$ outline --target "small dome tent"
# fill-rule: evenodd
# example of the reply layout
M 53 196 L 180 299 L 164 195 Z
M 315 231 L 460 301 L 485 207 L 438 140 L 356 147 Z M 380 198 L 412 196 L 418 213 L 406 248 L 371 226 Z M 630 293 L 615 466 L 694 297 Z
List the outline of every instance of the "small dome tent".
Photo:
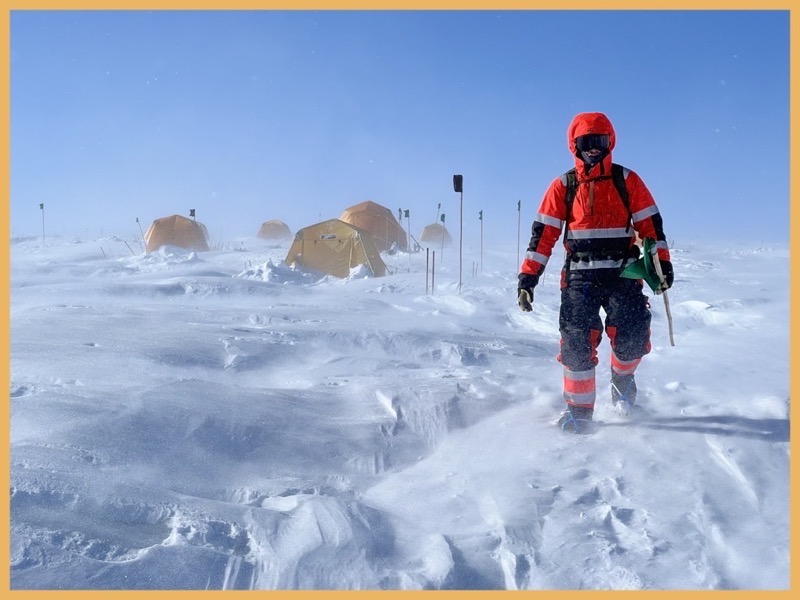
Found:
M 209 246 L 208 242 L 209 238 L 207 230 L 203 224 L 178 214 L 154 220 L 145 234 L 146 251 L 150 253 L 165 245 L 170 245 L 197 251 L 209 251 Z
M 285 261 L 289 265 L 298 264 L 305 268 L 342 278 L 348 277 L 351 269 L 360 265 L 366 265 L 375 277 L 386 275 L 386 267 L 375 246 L 369 233 L 338 219 L 331 219 L 300 229 L 296 234 Z
M 371 201 L 365 201 L 345 209 L 339 219 L 366 231 L 371 235 L 376 248 L 380 252 L 388 250 L 395 242 L 400 249 L 408 250 L 408 243 L 406 233 L 390 209 Z
M 266 240 L 274 240 L 278 241 L 283 240 L 289 240 L 293 237 L 291 231 L 287 224 L 282 221 L 275 219 L 263 222 L 258 230 L 257 237 Z
M 437 246 L 449 246 L 452 242 L 452 238 L 446 228 L 442 225 L 438 223 L 432 223 L 424 228 L 420 236 L 420 241 L 424 243 L 433 244 Z

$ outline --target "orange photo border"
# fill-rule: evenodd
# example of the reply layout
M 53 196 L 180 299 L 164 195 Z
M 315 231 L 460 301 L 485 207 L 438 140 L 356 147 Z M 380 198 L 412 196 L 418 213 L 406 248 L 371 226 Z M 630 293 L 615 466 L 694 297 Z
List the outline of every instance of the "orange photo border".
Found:
M 4 316 L 0 320 L 0 337 L 2 341 L 3 367 L 0 371 L 4 389 L 10 390 L 10 23 L 10 12 L 17 10 L 100 10 L 115 9 L 138 10 L 288 10 L 493 10 L 726 10 L 789 11 L 790 17 L 790 256 L 800 255 L 800 240 L 797 235 L 798 212 L 793 205 L 798 193 L 792 174 L 800 171 L 796 142 L 799 138 L 796 112 L 799 53 L 797 43 L 800 18 L 792 0 L 755 2 L 735 0 L 725 1 L 656 0 L 646 1 L 603 0 L 599 2 L 584 0 L 541 1 L 531 0 L 395 0 L 229 0 L 225 3 L 208 0 L 164 0 L 160 1 L 128 0 L 30 0 L 2 0 L 0 16 L 3 43 L 0 47 L 3 121 L 8 125 L 2 129 L 2 162 L 0 169 L 5 192 L 0 201 L 7 225 L 0 235 L 0 276 L 3 286 L 1 299 Z M 374 598 L 386 600 L 387 596 L 401 594 L 403 598 L 435 595 L 439 597 L 496 598 L 523 595 L 530 599 L 579 597 L 587 595 L 634 594 L 638 597 L 673 595 L 704 597 L 710 594 L 732 594 L 774 599 L 797 597 L 798 577 L 792 567 L 789 591 L 692 591 L 674 590 L 652 591 L 347 591 L 109 591 L 102 590 L 36 591 L 10 589 L 10 528 L 3 527 L 3 542 L 0 546 L 0 590 L 5 598 L 95 598 L 123 600 L 139 597 L 154 599 L 229 597 L 240 595 L 268 597 L 273 600 Z M 800 339 L 796 307 L 799 261 L 790 261 L 790 397 L 797 397 L 798 386 L 796 340 Z M 797 524 L 799 512 L 797 502 L 798 460 L 790 460 L 791 515 L 790 558 L 797 556 Z M 10 484 L 10 398 L 3 405 L 3 433 L 8 454 L 1 467 L 3 479 Z M 0 519 L 10 524 L 10 499 L 7 495 L 0 503 Z M 798 415 L 798 406 L 790 406 L 790 420 Z M 791 454 L 796 456 L 794 439 L 790 442 Z

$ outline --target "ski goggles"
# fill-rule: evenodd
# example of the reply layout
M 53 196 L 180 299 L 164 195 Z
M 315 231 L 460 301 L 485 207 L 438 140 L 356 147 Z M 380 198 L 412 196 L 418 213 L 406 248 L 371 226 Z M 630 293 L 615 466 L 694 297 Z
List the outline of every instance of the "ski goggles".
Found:
M 610 136 L 606 134 L 587 134 L 576 138 L 575 142 L 577 149 L 583 152 L 588 151 L 592 149 L 605 150 L 609 149 L 610 140 Z

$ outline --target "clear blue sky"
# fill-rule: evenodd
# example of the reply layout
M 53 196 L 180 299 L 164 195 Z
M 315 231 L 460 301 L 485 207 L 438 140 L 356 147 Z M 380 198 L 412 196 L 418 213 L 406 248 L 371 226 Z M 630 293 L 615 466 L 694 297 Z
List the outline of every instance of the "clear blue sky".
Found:
M 346 207 L 369 198 L 392 209 L 410 209 L 414 235 L 435 219 L 439 202 L 452 232 L 458 228 L 459 196 L 452 191 L 452 174 L 463 173 L 465 238 L 477 235 L 481 209 L 488 239 L 517 238 L 517 201 L 522 200 L 522 237 L 525 242 L 542 194 L 552 179 L 573 165 L 566 144 L 566 128 L 576 112 L 603 111 L 613 120 L 618 138 L 614 160 L 638 171 L 657 199 L 669 238 L 679 243 L 706 240 L 787 241 L 789 234 L 789 11 L 738 12 L 734 11 L 479 11 L 257 12 L 15 11 L 11 13 L 11 236 L 42 234 L 40 203 L 44 202 L 47 232 L 78 237 L 136 233 L 156 218 L 195 209 L 215 240 L 255 234 L 262 220 L 282 218 L 294 229 L 340 215 Z

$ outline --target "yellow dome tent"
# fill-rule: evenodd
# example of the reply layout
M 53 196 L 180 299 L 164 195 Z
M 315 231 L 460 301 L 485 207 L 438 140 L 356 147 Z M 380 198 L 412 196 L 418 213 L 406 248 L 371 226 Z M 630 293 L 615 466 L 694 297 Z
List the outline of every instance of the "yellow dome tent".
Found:
M 395 242 L 400 249 L 406 250 L 408 246 L 406 233 L 390 209 L 371 201 L 365 201 L 345 209 L 339 219 L 366 231 L 371 235 L 376 248 L 380 252 L 388 250 Z
M 449 246 L 452 242 L 452 238 L 446 228 L 442 225 L 438 223 L 432 223 L 424 228 L 420 236 L 420 242 L 438 246 Z
M 154 220 L 145 234 L 146 251 L 150 253 L 162 246 L 169 245 L 197 251 L 209 251 L 209 246 L 208 242 L 209 238 L 207 230 L 203 224 L 178 214 Z
M 290 229 L 287 224 L 282 221 L 275 219 L 263 222 L 258 230 L 257 237 L 267 240 L 288 240 L 292 238 L 292 234 Z
M 363 264 L 368 267 L 373 276 L 377 277 L 386 275 L 386 266 L 377 250 L 369 233 L 339 219 L 331 219 L 300 229 L 296 234 L 285 261 L 289 265 L 297 264 L 307 269 L 343 278 L 349 277 L 351 269 Z

